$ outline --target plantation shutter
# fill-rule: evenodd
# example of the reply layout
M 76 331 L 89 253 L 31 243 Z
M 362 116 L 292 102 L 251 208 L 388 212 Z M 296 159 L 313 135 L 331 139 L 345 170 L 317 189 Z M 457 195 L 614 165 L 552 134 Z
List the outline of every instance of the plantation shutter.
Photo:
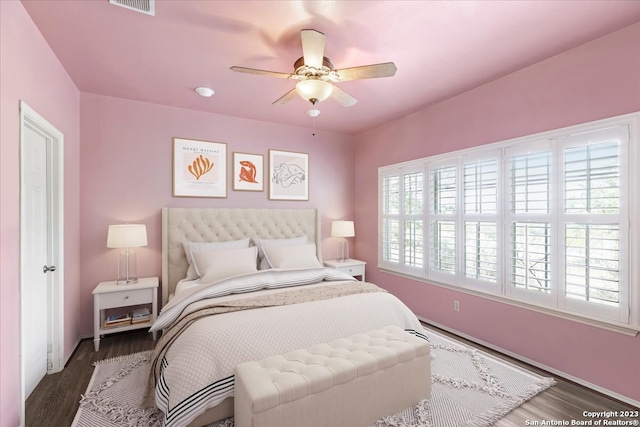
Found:
M 491 298 L 523 305 L 567 318 L 579 318 L 597 324 L 640 327 L 640 243 L 639 218 L 640 206 L 640 113 L 635 113 L 488 145 L 476 147 L 379 168 L 379 265 L 382 270 L 477 294 L 491 294 Z
M 509 150 L 507 159 L 509 183 L 508 189 L 509 197 L 509 207 L 507 211 L 508 243 L 507 293 L 534 302 L 543 303 L 553 298 L 556 293 L 552 286 L 552 247 L 555 237 L 552 231 L 551 203 L 552 199 L 552 153 L 549 143 L 545 142 L 523 153 L 516 148 Z
M 573 135 L 561 140 L 561 182 L 562 204 L 560 215 L 563 262 L 559 271 L 563 282 L 563 297 L 559 303 L 563 307 L 589 313 L 593 315 L 628 322 L 628 271 L 625 267 L 628 263 L 628 224 L 627 207 L 622 204 L 622 195 L 626 200 L 628 189 L 621 177 L 627 175 L 627 164 L 628 126 L 617 127 Z
M 458 182 L 457 175 L 457 163 L 451 162 L 447 164 L 436 164 L 429 167 L 429 196 L 430 226 L 430 271 L 437 274 L 439 273 L 456 274 L 457 270 L 457 198 L 457 188 Z
M 399 168 L 384 172 L 381 177 L 382 225 L 382 232 L 380 258 L 380 266 L 391 265 L 396 269 L 413 274 L 424 271 L 424 165 L 410 168 Z
M 498 226 L 497 222 L 498 214 L 498 197 L 499 151 L 492 158 L 479 160 L 468 158 L 464 160 L 463 170 L 464 240 L 464 254 L 463 268 L 466 285 L 477 285 L 478 289 L 499 292 L 498 279 L 501 264 L 498 257 L 500 252 Z M 485 282 L 490 282 L 495 285 L 490 285 Z M 477 281 L 486 283 L 475 283 Z

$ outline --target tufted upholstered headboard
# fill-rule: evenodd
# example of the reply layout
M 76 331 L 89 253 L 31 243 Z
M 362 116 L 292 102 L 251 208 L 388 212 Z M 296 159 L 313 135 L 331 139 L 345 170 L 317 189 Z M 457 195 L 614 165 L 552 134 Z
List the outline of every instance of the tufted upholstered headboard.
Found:
M 307 235 L 309 241 L 316 244 L 318 259 L 322 262 L 321 249 L 320 212 L 316 209 L 253 209 L 231 208 L 166 208 L 162 208 L 162 304 L 165 305 L 175 290 L 177 283 L 186 276 L 188 265 L 182 243 L 183 241 L 212 242 L 235 240 L 248 237 L 269 238 L 288 238 Z

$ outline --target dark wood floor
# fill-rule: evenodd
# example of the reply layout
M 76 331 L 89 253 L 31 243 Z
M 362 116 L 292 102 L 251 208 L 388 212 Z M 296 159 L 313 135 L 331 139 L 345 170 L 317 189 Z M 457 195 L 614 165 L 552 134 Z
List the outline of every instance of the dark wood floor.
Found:
M 153 349 L 155 344 L 150 333 L 139 330 L 132 331 L 111 334 L 102 339 L 99 351 L 95 353 L 93 339 L 82 340 L 64 369 L 58 373 L 45 376 L 26 401 L 25 409 L 26 427 L 70 427 L 78 408 L 81 395 L 85 392 L 94 369 L 93 362 L 124 355 Z
M 100 352 L 94 352 L 93 341 L 88 339 L 82 341 L 62 372 L 45 377 L 26 401 L 26 427 L 65 427 L 70 426 L 77 410 L 80 397 L 85 391 L 94 369 L 92 362 L 152 349 L 155 343 L 149 334 L 139 330 L 110 335 L 101 341 Z M 536 425 L 544 425 L 541 421 L 567 421 L 570 426 L 571 420 L 589 420 L 582 413 L 586 411 L 621 411 L 626 410 L 637 411 L 638 409 L 602 395 L 569 381 L 556 377 L 558 384 L 533 398 L 510 413 L 495 425 L 502 427 Z M 554 376 L 541 370 L 454 336 L 456 338 L 468 344 L 500 357 L 526 369 L 545 376 Z M 447 335 L 451 335 L 444 331 L 438 331 Z M 623 418 L 610 418 L 612 421 Z M 624 418 L 634 420 L 640 418 Z

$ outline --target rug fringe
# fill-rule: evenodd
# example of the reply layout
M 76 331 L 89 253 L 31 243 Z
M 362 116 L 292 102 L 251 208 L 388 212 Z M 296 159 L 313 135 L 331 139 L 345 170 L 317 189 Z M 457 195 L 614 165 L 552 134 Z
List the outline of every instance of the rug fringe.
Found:
M 137 357 L 148 358 L 153 353 L 153 349 L 149 351 L 146 351 L 134 353 L 128 355 L 118 356 L 97 361 L 93 362 L 92 366 L 96 367 L 103 364 L 108 363 L 117 362 L 125 360 L 139 358 Z
M 96 366 L 111 362 L 121 362 L 129 360 L 131 361 L 115 374 L 109 377 L 98 386 L 92 389 L 82 396 L 79 404 L 80 408 L 91 410 L 104 415 L 112 422 L 120 425 L 133 426 L 161 426 L 164 418 L 164 414 L 156 408 L 135 407 L 115 401 L 113 398 L 105 398 L 101 396 L 102 393 L 128 375 L 142 364 L 149 362 L 154 351 L 146 351 L 118 357 L 103 360 L 95 364 Z
M 472 427 L 481 427 L 493 424 L 507 414 L 512 411 L 525 402 L 531 399 L 541 392 L 553 386 L 557 383 L 554 378 L 544 378 L 530 386 L 518 394 L 506 398 L 504 402 L 499 403 L 490 410 L 476 416 L 468 422 L 467 426 Z

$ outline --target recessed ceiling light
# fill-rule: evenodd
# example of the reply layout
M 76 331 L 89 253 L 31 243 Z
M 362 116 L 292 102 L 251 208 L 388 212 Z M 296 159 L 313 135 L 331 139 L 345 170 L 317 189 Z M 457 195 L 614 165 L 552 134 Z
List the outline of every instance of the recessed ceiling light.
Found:
M 213 89 L 206 87 L 198 87 L 194 90 L 201 96 L 206 97 L 210 97 L 215 93 Z
M 321 111 L 317 109 L 309 109 L 311 110 L 307 110 L 306 113 L 308 116 L 314 118 L 320 115 Z

